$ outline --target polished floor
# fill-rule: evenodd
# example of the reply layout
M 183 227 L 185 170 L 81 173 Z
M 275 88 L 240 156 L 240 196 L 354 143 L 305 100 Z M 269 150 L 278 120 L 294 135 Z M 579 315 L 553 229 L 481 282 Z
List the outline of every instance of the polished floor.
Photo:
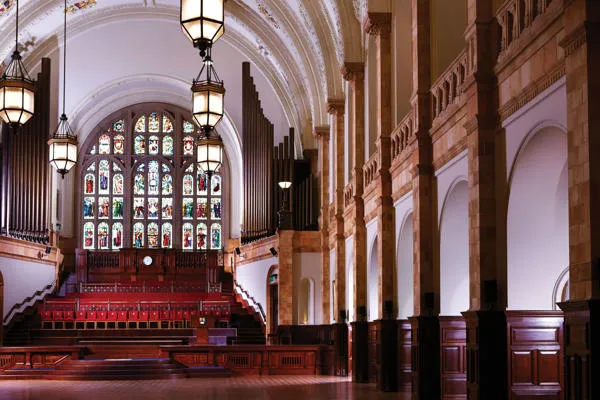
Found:
M 400 393 L 378 393 L 373 385 L 362 385 L 352 384 L 348 378 L 303 376 L 293 377 L 273 376 L 269 377 L 241 377 L 217 379 L 195 379 L 140 381 L 106 381 L 84 382 L 62 381 L 0 381 L 0 400 L 32 400 L 36 399 L 51 400 L 73 400 L 77 399 L 92 400 L 142 399 L 147 400 L 156 399 L 175 400 L 179 399 L 192 400 L 225 400 L 229 399 L 244 400 L 304 400 L 327 399 L 361 400 L 408 399 L 409 395 Z

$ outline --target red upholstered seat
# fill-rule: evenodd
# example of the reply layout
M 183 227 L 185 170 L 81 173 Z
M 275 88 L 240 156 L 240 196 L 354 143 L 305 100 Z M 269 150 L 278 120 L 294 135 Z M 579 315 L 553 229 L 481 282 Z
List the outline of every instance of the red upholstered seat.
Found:
M 151 311 L 149 316 L 149 320 L 154 321 L 158 321 L 159 319 L 160 314 L 159 311 Z
M 97 312 L 95 311 L 88 311 L 87 314 L 86 319 L 89 320 L 96 320 L 97 318 Z
M 76 314 L 76 320 L 85 320 L 86 316 L 86 312 L 84 311 L 78 311 Z
M 115 311 L 109 311 L 108 314 L 108 320 L 112 321 L 116 321 L 117 319 L 118 313 Z
M 52 319 L 56 321 L 58 321 L 62 320 L 63 316 L 63 312 L 61 311 L 53 311 L 52 314 Z
M 160 312 L 160 320 L 170 320 L 171 315 L 170 311 L 166 310 L 164 310 Z
M 127 311 L 119 311 L 117 314 L 117 319 L 121 321 L 126 320 L 127 320 Z
M 189 313 L 190 319 L 194 318 L 200 315 L 198 310 L 193 310 L 189 311 Z
M 217 317 L 221 316 L 221 312 L 220 310 L 216 310 L 212 312 L 212 315 Z
M 97 320 L 106 320 L 108 315 L 108 312 L 106 311 L 99 311 L 97 315 Z
M 52 312 L 50 311 L 41 311 L 41 316 L 42 320 L 47 321 L 53 320 L 52 319 Z
M 190 315 L 189 311 L 185 310 L 177 310 L 176 312 L 175 310 L 175 315 L 174 319 L 177 320 L 181 321 L 182 320 L 190 320 Z
M 139 320 L 146 321 L 149 319 L 149 312 L 147 311 L 141 311 L 139 315 Z
M 64 311 L 63 314 L 63 320 L 66 321 L 74 321 L 74 312 L 72 311 Z
M 135 321 L 139 320 L 139 312 L 137 311 L 130 311 L 129 314 L 129 320 Z

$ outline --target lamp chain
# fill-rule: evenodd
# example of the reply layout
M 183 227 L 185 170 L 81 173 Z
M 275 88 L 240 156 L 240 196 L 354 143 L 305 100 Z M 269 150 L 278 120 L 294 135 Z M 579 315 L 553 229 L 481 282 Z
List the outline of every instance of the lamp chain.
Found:
M 16 44 L 15 47 L 15 51 L 18 52 L 18 38 L 19 20 L 19 2 L 20 1 L 16 0 L 16 35 L 15 40 Z
M 66 112 L 66 46 L 67 38 L 66 40 L 67 28 L 67 0 L 64 0 L 64 22 L 63 41 L 64 39 L 63 48 L 63 110 L 62 115 L 66 115 L 65 110 Z

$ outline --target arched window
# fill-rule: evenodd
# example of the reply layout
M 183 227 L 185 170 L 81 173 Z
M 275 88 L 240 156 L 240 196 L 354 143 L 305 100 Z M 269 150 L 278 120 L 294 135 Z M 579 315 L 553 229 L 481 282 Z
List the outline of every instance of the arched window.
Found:
M 84 145 L 81 180 L 81 242 L 84 249 L 95 250 L 118 250 L 125 247 L 152 248 L 181 248 L 187 250 L 217 250 L 223 248 L 224 209 L 223 204 L 223 177 L 219 174 L 214 174 L 211 179 L 195 164 L 196 148 L 194 143 L 199 131 L 190 117 L 183 112 L 152 109 L 147 105 L 139 105 L 116 113 L 114 118 L 107 121 L 101 131 L 90 136 Z

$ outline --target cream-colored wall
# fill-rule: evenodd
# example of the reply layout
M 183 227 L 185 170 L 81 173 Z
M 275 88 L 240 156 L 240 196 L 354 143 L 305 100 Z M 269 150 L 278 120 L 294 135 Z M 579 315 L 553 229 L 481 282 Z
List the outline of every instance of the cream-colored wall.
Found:
M 467 26 L 467 0 L 431 0 L 431 72 L 432 82 L 436 80 L 465 47 L 464 33 Z

